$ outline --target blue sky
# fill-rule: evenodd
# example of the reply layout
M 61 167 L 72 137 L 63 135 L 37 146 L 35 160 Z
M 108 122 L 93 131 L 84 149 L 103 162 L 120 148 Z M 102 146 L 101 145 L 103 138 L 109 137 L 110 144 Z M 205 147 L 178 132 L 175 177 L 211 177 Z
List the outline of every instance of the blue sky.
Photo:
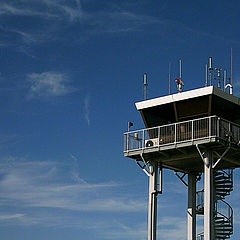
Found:
M 132 160 L 123 157 L 123 132 L 127 130 L 127 121 L 134 122 L 134 129 L 142 128 L 143 124 L 139 114 L 135 108 L 134 103 L 143 99 L 142 77 L 146 71 L 149 77 L 149 98 L 168 94 L 168 63 L 172 64 L 172 92 L 176 92 L 173 79 L 178 76 L 178 59 L 183 59 L 183 78 L 186 90 L 204 86 L 205 66 L 209 56 L 213 56 L 214 66 L 230 70 L 230 48 L 233 48 L 234 64 L 234 93 L 239 96 L 240 42 L 239 21 L 240 3 L 236 1 L 165 1 L 130 0 L 126 1 L 66 0 L 0 0 L 0 187 L 0 238 L 7 240 L 80 240 L 103 240 L 107 239 L 126 240 L 146 240 L 147 228 L 147 203 L 148 179 Z M 158 239 L 179 240 L 186 239 L 186 220 L 187 194 L 185 186 L 169 171 L 164 172 L 164 194 L 159 197 L 159 230 Z M 235 232 L 232 239 L 240 239 L 239 171 L 235 173 L 235 191 L 228 200 L 235 208 Z

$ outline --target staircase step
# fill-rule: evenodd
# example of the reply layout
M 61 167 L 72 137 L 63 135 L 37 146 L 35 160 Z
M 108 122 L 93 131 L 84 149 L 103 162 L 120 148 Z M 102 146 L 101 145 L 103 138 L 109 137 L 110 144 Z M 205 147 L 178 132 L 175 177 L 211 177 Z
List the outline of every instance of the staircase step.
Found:
M 218 226 L 218 224 L 214 227 L 217 229 L 221 228 L 222 229 L 227 230 L 228 229 L 232 229 L 233 228 L 232 225 L 219 224 Z
M 233 232 L 231 231 L 224 232 L 220 231 L 215 231 L 216 234 L 223 235 L 229 235 Z
M 231 187 L 229 188 L 233 187 L 233 184 L 227 183 L 220 183 L 218 184 L 218 183 L 214 185 L 216 186 L 218 186 Z
M 215 193 L 218 194 L 223 194 L 230 195 L 230 192 L 221 190 L 219 190 Z
M 226 182 L 231 183 L 234 181 L 228 178 L 227 179 L 223 178 L 219 179 L 220 178 L 215 179 L 217 178 L 214 178 L 214 182 Z
M 224 184 L 226 183 L 221 183 L 219 184 L 215 184 L 215 187 L 222 187 L 229 188 L 233 188 L 233 184 L 228 184 L 230 183 Z

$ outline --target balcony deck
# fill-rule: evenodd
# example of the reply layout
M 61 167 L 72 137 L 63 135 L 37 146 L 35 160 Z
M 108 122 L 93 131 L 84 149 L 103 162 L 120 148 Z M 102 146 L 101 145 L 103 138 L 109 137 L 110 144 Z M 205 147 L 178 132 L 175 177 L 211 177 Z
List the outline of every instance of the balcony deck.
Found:
M 202 118 L 151 128 L 128 132 L 124 134 L 124 155 L 138 161 L 142 161 L 141 154 L 146 161 L 155 160 L 161 162 L 163 167 L 176 170 L 178 171 L 187 172 L 191 169 L 191 171 L 199 172 L 203 172 L 203 162 L 196 147 L 196 144 L 204 153 L 205 149 L 213 149 L 215 162 L 229 147 L 228 151 L 216 167 L 223 169 L 240 167 L 240 126 L 236 124 L 215 116 Z

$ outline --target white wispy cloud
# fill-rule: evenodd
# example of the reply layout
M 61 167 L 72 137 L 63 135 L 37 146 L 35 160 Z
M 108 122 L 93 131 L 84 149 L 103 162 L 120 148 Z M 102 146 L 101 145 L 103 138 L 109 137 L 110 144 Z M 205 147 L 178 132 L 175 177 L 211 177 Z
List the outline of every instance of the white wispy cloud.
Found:
M 6 17 L 15 17 L 19 18 L 19 24 L 17 25 L 12 23 L 4 27 L 4 31 L 10 35 L 15 33 L 14 37 L 9 38 L 8 42 L 14 42 L 18 47 L 20 43 L 32 46 L 53 40 L 61 41 L 61 38 L 57 38 L 58 33 L 62 31 L 63 28 L 67 30 L 69 26 L 75 24 L 79 26 L 79 31 L 75 35 L 76 41 L 86 40 L 96 34 L 112 34 L 124 32 L 139 31 L 145 30 L 152 25 L 166 24 L 166 22 L 150 16 L 135 13 L 115 5 L 107 4 L 105 10 L 101 9 L 97 9 L 93 11 L 88 10 L 82 6 L 81 0 L 62 0 L 58 1 L 52 0 L 47 0 L 39 1 L 33 0 L 11 1 L 4 0 L 0 7 L 0 19 Z M 21 20 L 22 15 L 23 16 L 34 24 L 27 27 Z M 38 22 L 33 20 L 38 17 Z M 84 4 L 88 4 L 86 1 Z M 3 41 L 4 44 L 7 41 Z
M 20 214 L 19 213 L 15 214 L 11 214 L 5 215 L 0 214 L 0 221 L 7 220 L 18 219 L 24 216 L 24 214 Z
M 106 231 L 100 235 L 104 235 L 105 240 L 106 239 L 129 239 L 133 240 L 137 239 L 139 240 L 143 240 L 147 239 L 147 223 L 136 224 L 135 226 L 127 225 L 119 222 L 115 222 L 114 224 L 115 226 L 110 230 Z
M 145 201 L 133 200 L 129 199 L 127 196 L 117 197 L 108 195 L 113 190 L 119 188 L 119 184 L 113 182 L 101 183 L 87 183 L 86 181 L 78 182 L 73 182 L 70 178 L 64 183 L 60 178 L 60 177 L 63 166 L 60 165 L 53 162 L 25 162 L 19 163 L 14 160 L 10 166 L 6 160 L 2 165 L 2 168 L 0 184 L 0 191 L 3 195 L 0 198 L 2 204 L 9 204 L 9 202 L 20 205 L 25 208 L 28 207 L 55 208 L 66 210 L 71 210 L 87 212 L 97 211 L 110 212 L 135 212 L 142 211 L 146 206 Z M 97 194 L 99 198 L 95 198 Z
M 163 239 L 175 240 L 179 240 L 186 239 L 186 233 L 187 229 L 186 227 L 187 225 L 186 218 L 174 217 L 165 217 L 161 219 L 159 219 L 158 229 L 159 233 Z
M 133 10 L 134 2 L 130 9 L 128 3 L 120 4 L 107 3 L 104 9 L 99 9 L 89 10 L 88 6 L 89 2 L 77 0 L 43 0 L 41 1 L 33 0 L 11 1 L 3 0 L 0 6 L 0 19 L 6 17 L 16 17 L 20 18 L 23 17 L 34 24 L 28 27 L 20 20 L 18 25 L 10 23 L 9 26 L 4 27 L 4 31 L 11 35 L 15 32 L 15 37 L 8 37 L 8 39 L 0 38 L 1 46 L 7 46 L 12 43 L 22 50 L 23 46 L 19 47 L 20 44 L 32 46 L 54 40 L 59 41 L 63 40 L 57 36 L 62 33 L 63 29 L 67 30 L 72 26 L 78 26 L 78 31 L 71 35 L 71 39 L 77 42 L 81 41 L 85 41 L 97 34 L 111 34 L 135 32 L 158 32 L 162 38 L 177 37 L 178 41 L 195 40 L 200 38 L 204 39 L 209 38 L 227 40 L 223 37 L 197 28 L 191 28 L 186 24 L 166 18 L 163 18 L 161 14 L 157 17 L 137 12 Z M 165 7 L 168 4 L 163 4 L 163 8 L 158 11 L 168 11 Z M 36 19 L 37 17 L 38 21 L 31 21 Z M 229 42 L 234 40 L 227 39 Z M 68 36 L 64 36 L 65 40 Z
M 32 225 L 60 227 L 61 228 L 72 227 L 80 229 L 90 229 L 103 239 L 117 239 L 121 240 L 125 239 L 132 240 L 137 239 L 142 240 L 146 239 L 147 233 L 147 218 L 144 220 L 147 215 L 147 199 L 140 199 L 126 191 L 122 185 L 111 181 L 105 182 L 91 183 L 83 179 L 78 175 L 73 177 L 73 173 L 72 168 L 78 168 L 77 163 L 81 160 L 71 153 L 68 166 L 60 162 L 52 161 L 29 161 L 22 158 L 10 157 L 4 159 L 0 159 L 0 190 L 1 194 L 0 199 L 0 207 L 2 214 L 0 214 L 0 222 L 4 225 L 15 225 L 32 226 Z M 158 233 L 165 239 L 174 240 L 178 240 L 186 238 L 186 219 L 178 217 L 159 217 Z M 132 223 L 128 223 L 120 217 L 122 213 L 130 218 L 134 217 L 143 216 L 142 220 Z M 162 215 L 162 210 L 168 208 L 168 204 L 160 203 L 159 210 Z M 17 209 L 16 213 L 13 209 Z
M 91 97 L 87 96 L 84 101 L 84 117 L 88 125 L 89 127 L 90 125 L 90 98 Z
M 5 1 L 1 4 L 0 9 L 0 17 L 1 15 L 24 16 L 35 16 L 47 19 L 51 18 L 54 19 L 60 19 L 64 17 L 65 18 L 70 21 L 81 18 L 83 14 L 80 2 L 79 0 L 72 0 L 66 1 L 62 0 L 58 1 L 46 0 L 41 1 L 31 0 L 24 0 L 20 2 L 16 1 L 8 2 L 10 1 Z
M 64 96 L 77 90 L 69 84 L 69 80 L 66 75 L 60 73 L 52 72 L 44 72 L 42 73 L 33 73 L 28 75 L 28 80 L 30 83 L 29 96 L 30 98 L 39 97 Z

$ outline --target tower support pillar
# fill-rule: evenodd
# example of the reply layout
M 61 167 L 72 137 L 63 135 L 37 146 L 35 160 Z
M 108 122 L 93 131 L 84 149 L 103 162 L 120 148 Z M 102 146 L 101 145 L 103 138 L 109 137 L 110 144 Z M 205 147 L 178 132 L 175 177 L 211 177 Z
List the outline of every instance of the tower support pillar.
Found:
M 204 154 L 204 240 L 214 240 L 214 196 L 213 177 L 213 152 L 209 150 Z
M 196 240 L 196 175 L 189 173 L 188 176 L 188 213 L 187 211 L 188 219 L 188 240 Z
M 150 172 L 149 179 L 149 200 L 148 219 L 148 240 L 156 240 L 157 224 L 157 199 L 158 189 L 157 191 L 158 185 L 158 162 L 156 161 L 152 161 L 150 164 L 149 168 Z

